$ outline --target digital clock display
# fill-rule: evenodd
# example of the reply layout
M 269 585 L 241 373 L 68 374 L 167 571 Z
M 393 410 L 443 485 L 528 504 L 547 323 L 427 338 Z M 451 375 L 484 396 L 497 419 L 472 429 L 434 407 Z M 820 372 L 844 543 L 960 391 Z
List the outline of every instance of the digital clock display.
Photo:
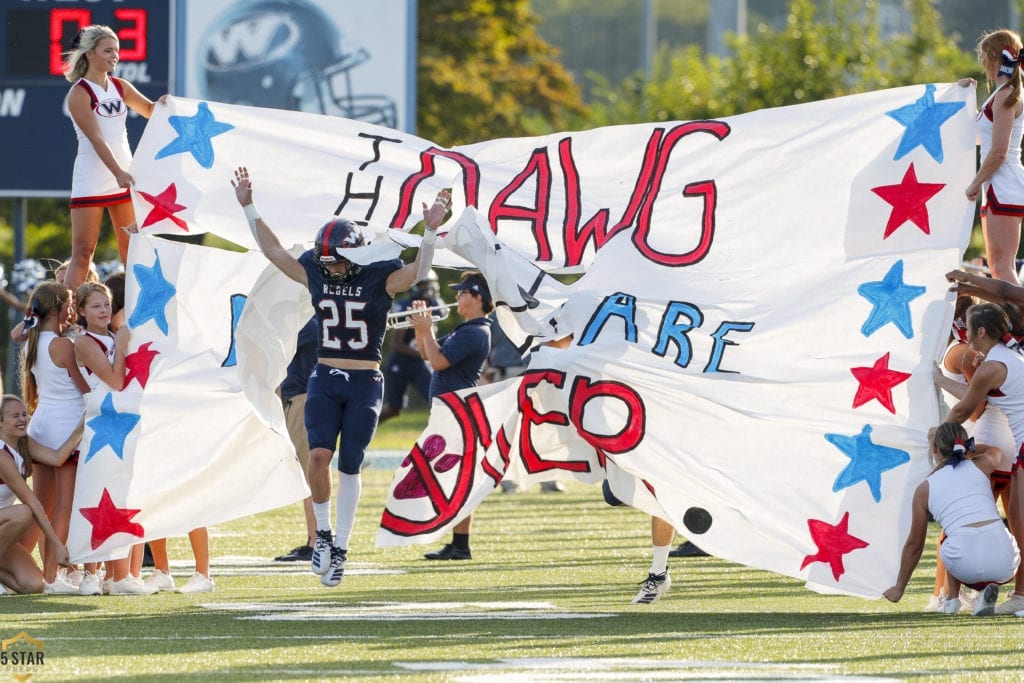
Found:
M 71 49 L 74 38 L 82 28 L 97 23 L 93 9 L 88 6 L 75 7 L 54 7 L 42 10 L 34 8 L 16 8 L 8 10 L 6 17 L 9 35 L 5 48 L 6 56 L 6 73 L 12 76 L 60 76 L 63 72 L 63 55 Z M 112 9 L 112 20 L 107 23 L 119 37 L 121 61 L 145 61 L 149 59 L 148 40 L 149 8 L 141 7 L 114 7 Z

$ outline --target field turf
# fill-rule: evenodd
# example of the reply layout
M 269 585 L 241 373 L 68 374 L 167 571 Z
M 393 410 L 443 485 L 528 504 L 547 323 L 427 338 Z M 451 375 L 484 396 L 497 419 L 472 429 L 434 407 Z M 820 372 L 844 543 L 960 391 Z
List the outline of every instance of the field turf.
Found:
M 930 589 L 935 554 L 929 550 L 901 604 L 813 594 L 801 582 L 711 558 L 670 558 L 673 587 L 666 597 L 650 606 L 629 604 L 650 563 L 649 519 L 637 511 L 605 506 L 597 488 L 569 482 L 566 493 L 493 493 L 475 515 L 472 562 L 427 562 L 421 553 L 436 546 L 375 549 L 374 537 L 391 471 L 371 468 L 364 473 L 364 493 L 345 578 L 336 589 L 324 588 L 306 566 L 269 561 L 303 540 L 299 505 L 210 529 L 216 592 L 204 595 L 160 594 L 152 597 L 0 596 L 0 641 L 24 633 L 43 642 L 45 658 L 29 680 L 161 681 L 208 680 L 555 681 L 711 680 L 798 681 L 911 680 L 1024 681 L 1024 620 L 1013 617 L 974 618 L 920 613 Z M 179 586 L 191 573 L 187 540 L 172 539 L 170 549 Z M 0 680 L 13 680 L 11 667 L 0 665 Z

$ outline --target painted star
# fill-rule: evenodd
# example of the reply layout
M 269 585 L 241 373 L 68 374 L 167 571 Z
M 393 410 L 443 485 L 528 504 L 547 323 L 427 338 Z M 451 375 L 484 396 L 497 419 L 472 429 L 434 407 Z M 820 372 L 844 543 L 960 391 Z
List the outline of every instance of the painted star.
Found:
M 848 510 L 838 525 L 832 525 L 820 520 L 808 519 L 807 521 L 811 537 L 818 549 L 817 553 L 806 556 L 800 568 L 802 569 L 812 562 L 826 562 L 830 565 L 834 579 L 837 581 L 844 572 L 843 555 L 856 550 L 868 547 L 868 543 L 848 533 L 849 515 Z
M 193 117 L 179 116 L 169 116 L 168 123 L 178 132 L 178 137 L 159 150 L 154 159 L 159 159 L 181 153 L 190 152 L 193 157 L 203 168 L 210 169 L 214 161 L 214 153 L 211 138 L 234 129 L 233 125 L 217 121 L 206 102 L 200 102 L 196 113 Z
M 888 368 L 890 355 L 888 352 L 876 360 L 872 367 L 859 367 L 851 368 L 851 372 L 859 383 L 859 387 L 854 398 L 852 407 L 856 408 L 876 398 L 889 412 L 895 414 L 895 409 L 892 396 L 892 388 L 912 377 L 910 373 L 895 371 Z
M 897 260 L 881 281 L 862 283 L 857 290 L 860 295 L 872 303 L 873 308 L 861 329 L 862 334 L 867 337 L 889 322 L 893 323 L 907 339 L 913 338 L 913 333 L 909 302 L 925 293 L 926 288 L 922 286 L 905 285 L 903 281 L 903 260 Z
M 152 368 L 152 363 L 155 358 L 161 352 L 149 349 L 154 342 L 146 342 L 134 352 L 126 356 L 125 360 L 126 372 L 124 385 L 126 386 L 133 380 L 137 381 L 142 388 L 146 388 Z
M 113 404 L 112 394 L 108 393 L 102 401 L 100 415 L 89 420 L 86 424 L 93 432 L 85 462 L 89 462 L 94 455 L 108 445 L 122 462 L 124 458 L 124 442 L 128 435 L 138 423 L 141 417 L 137 414 L 117 411 Z
M 138 194 L 151 204 L 153 208 L 147 215 L 140 227 L 142 229 L 166 219 L 172 222 L 183 230 L 188 231 L 187 223 L 182 219 L 174 214 L 186 208 L 185 206 L 177 203 L 177 187 L 172 183 L 156 196 L 137 189 Z
M 140 264 L 133 265 L 132 269 L 139 286 L 139 294 L 134 308 L 128 322 L 130 327 L 136 328 L 152 319 L 165 336 L 168 332 L 168 324 L 165 310 L 168 303 L 176 294 L 176 287 L 163 276 L 159 255 L 157 250 L 153 266 L 147 267 Z
M 871 425 L 865 425 L 859 434 L 852 436 L 831 433 L 825 434 L 825 438 L 852 460 L 838 476 L 833 485 L 833 493 L 862 481 L 868 484 L 875 502 L 881 502 L 881 476 L 883 472 L 893 469 L 910 461 L 910 456 L 906 451 L 873 443 L 871 439 Z
M 886 225 L 883 239 L 887 238 L 908 220 L 918 226 L 925 235 L 930 234 L 929 216 L 926 204 L 928 200 L 944 188 L 944 184 L 918 182 L 913 164 L 911 163 L 900 184 L 874 187 L 872 191 L 893 207 Z
M 943 153 L 940 129 L 945 122 L 965 106 L 963 102 L 934 102 L 935 84 L 928 84 L 924 95 L 913 103 L 885 113 L 906 128 L 898 146 L 894 159 L 899 160 L 919 145 L 924 147 L 936 162 L 943 163 Z
M 89 508 L 83 507 L 78 510 L 92 524 L 91 545 L 92 549 L 96 549 L 112 536 L 117 533 L 125 533 L 140 538 L 144 536 L 144 528 L 139 524 L 131 521 L 141 510 L 137 509 L 119 508 L 114 504 L 108 490 L 104 487 L 98 506 Z

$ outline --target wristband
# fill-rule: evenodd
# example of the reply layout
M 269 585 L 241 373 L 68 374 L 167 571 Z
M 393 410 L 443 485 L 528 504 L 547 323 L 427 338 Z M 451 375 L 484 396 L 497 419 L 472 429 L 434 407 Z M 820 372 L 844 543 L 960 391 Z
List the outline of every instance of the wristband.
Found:
M 428 246 L 434 246 L 436 239 L 436 229 L 432 229 L 425 227 L 424 230 L 423 243 Z
M 253 202 L 243 206 L 243 210 L 247 220 L 251 225 L 254 225 L 256 221 L 260 219 L 261 217 Z

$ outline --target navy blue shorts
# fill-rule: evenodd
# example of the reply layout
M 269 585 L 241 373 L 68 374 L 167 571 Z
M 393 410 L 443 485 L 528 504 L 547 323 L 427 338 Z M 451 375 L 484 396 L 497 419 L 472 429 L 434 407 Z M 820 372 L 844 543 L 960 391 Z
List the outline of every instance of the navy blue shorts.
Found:
M 382 405 L 383 375 L 377 370 L 344 370 L 317 363 L 308 381 L 305 411 L 305 421 L 310 449 L 321 448 L 334 451 L 337 445 L 339 457 L 338 469 L 345 474 L 358 474 L 367 448 L 375 433 Z

